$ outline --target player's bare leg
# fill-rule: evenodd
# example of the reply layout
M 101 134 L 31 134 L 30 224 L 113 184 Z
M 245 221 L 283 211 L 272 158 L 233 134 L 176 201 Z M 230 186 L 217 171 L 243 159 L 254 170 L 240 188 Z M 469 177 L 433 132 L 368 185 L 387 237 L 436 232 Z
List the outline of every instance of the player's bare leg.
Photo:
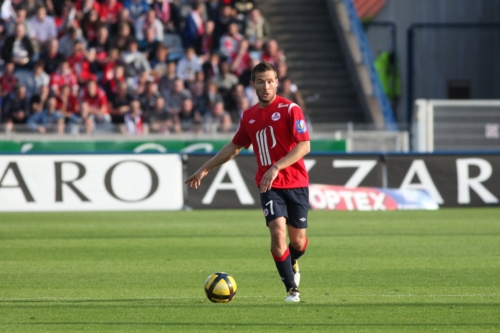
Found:
M 296 228 L 288 225 L 288 232 L 290 241 L 289 245 L 289 249 L 291 257 L 291 262 L 294 275 L 294 280 L 298 288 L 300 282 L 300 273 L 299 269 L 298 260 L 305 252 L 306 248 L 307 248 L 308 240 L 306 236 L 306 228 Z
M 291 302 L 300 302 L 300 295 L 294 280 L 294 275 L 291 260 L 290 251 L 286 243 L 286 237 L 287 229 L 286 220 L 284 217 L 280 217 L 268 223 L 271 236 L 271 252 L 280 276 L 284 284 L 288 294 L 286 301 Z

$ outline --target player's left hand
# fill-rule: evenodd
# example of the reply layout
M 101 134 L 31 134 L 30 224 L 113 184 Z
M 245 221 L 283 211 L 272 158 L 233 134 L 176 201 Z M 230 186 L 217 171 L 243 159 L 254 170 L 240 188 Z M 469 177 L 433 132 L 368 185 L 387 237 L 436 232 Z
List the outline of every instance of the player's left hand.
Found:
M 271 167 L 271 168 L 267 170 L 265 174 L 263 176 L 260 183 L 260 192 L 263 193 L 271 189 L 272 188 L 272 184 L 275 179 L 278 175 L 279 171 L 278 167 L 274 166 Z

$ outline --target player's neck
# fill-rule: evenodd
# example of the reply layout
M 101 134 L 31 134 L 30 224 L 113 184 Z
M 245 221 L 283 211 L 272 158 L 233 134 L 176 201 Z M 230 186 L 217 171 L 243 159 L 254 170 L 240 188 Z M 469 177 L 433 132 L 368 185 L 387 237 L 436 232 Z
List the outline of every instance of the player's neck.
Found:
M 272 104 L 275 100 L 277 96 L 276 94 L 273 99 L 268 102 L 261 102 L 263 101 L 259 100 L 259 106 L 260 108 L 264 108 Z

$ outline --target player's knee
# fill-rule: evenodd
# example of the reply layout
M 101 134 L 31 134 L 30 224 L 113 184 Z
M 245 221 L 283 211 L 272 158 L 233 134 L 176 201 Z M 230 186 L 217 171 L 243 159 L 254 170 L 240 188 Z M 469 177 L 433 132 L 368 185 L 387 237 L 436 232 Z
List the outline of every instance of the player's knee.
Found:
M 290 240 L 290 243 L 292 247 L 298 251 L 300 251 L 304 248 L 306 243 L 306 239 L 305 234 L 302 238 L 302 236 L 299 236 L 295 238 Z

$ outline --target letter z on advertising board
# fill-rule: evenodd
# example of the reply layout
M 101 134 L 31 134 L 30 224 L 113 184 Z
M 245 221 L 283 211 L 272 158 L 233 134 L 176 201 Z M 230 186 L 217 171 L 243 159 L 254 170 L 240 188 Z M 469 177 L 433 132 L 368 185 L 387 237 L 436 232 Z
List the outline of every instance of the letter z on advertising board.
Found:
M 0 211 L 100 211 L 123 210 L 177 210 L 183 207 L 182 163 L 179 154 L 164 154 L 160 155 L 20 155 L 0 155 Z

